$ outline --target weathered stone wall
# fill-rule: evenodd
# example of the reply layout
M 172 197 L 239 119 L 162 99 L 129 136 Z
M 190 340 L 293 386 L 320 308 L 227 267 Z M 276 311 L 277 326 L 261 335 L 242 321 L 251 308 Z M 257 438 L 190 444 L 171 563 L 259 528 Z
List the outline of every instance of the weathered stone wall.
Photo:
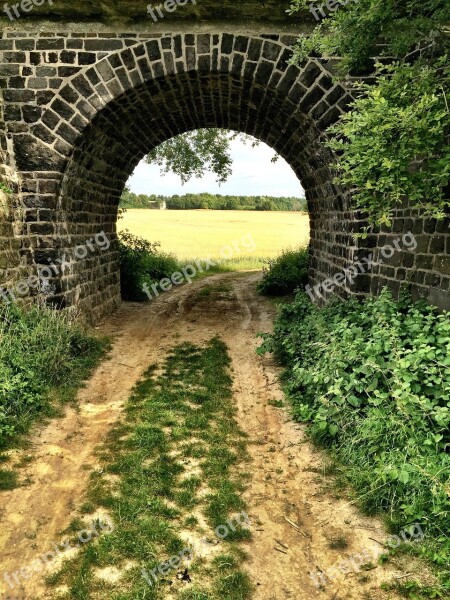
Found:
M 417 246 L 414 251 L 396 252 L 390 259 L 385 259 L 382 265 L 373 268 L 369 291 L 374 294 L 379 293 L 383 287 L 388 286 L 397 296 L 402 289 L 410 290 L 414 299 L 422 298 L 431 304 L 450 311 L 450 218 L 440 221 L 424 217 L 419 210 L 406 207 L 397 211 L 391 229 L 384 228 L 374 240 L 376 244 L 374 251 L 375 260 L 380 261 L 380 248 L 386 244 L 390 245 L 406 232 L 412 232 Z
M 356 258 L 408 229 L 420 234 L 420 252 L 401 251 L 377 272 L 359 276 L 354 286 L 340 294 L 377 292 L 384 282 L 396 289 L 411 282 L 416 293 L 450 308 L 449 281 L 449 223 L 433 224 L 405 211 L 396 218 L 392 232 L 356 241 L 353 236 L 364 224 L 351 209 L 350 196 L 333 184 L 332 158 L 324 146 L 325 129 L 345 111 L 352 95 L 332 78 L 334 63 L 312 58 L 299 67 L 287 64 L 295 37 L 273 33 L 233 34 L 218 30 L 214 33 L 141 33 L 5 31 L 0 41 L 0 83 L 3 99 L 4 121 L 1 140 L 6 164 L 17 182 L 11 201 L 14 211 L 15 235 L 9 239 L 16 250 L 17 264 L 8 262 L 7 276 L 26 277 L 60 259 L 64 264 L 45 291 L 48 300 L 62 306 L 78 307 L 93 318 L 114 308 L 120 300 L 115 227 L 118 203 L 124 184 L 140 160 L 155 146 L 173 136 L 199 127 L 222 127 L 249 133 L 270 145 L 286 159 L 305 187 L 311 215 L 311 284 L 318 283 L 352 263 Z M 104 231 L 112 242 L 109 250 L 90 252 L 84 259 L 77 256 L 74 249 L 100 232 Z

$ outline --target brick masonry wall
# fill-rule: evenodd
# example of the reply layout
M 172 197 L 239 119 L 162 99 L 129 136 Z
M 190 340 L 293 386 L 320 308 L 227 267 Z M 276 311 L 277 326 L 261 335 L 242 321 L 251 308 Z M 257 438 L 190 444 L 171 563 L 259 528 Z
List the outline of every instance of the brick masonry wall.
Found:
M 422 223 L 420 253 L 402 252 L 376 272 L 360 276 L 353 287 L 341 290 L 340 294 L 377 292 L 384 283 L 398 292 L 401 286 L 412 285 L 415 293 L 449 309 L 449 222 L 435 224 L 403 208 L 390 231 L 372 235 L 368 241 L 353 239 L 364 223 L 351 209 L 351 198 L 333 182 L 332 157 L 324 146 L 325 130 L 346 110 L 352 95 L 333 79 L 334 62 L 312 59 L 299 67 L 288 64 L 294 38 L 286 35 L 178 34 L 116 34 L 28 32 L 6 31 L 0 41 L 0 83 L 3 101 L 3 117 L 0 138 L 5 173 L 13 183 L 14 194 L 10 198 L 10 217 L 2 231 L 2 242 L 9 246 L 10 258 L 3 260 L 3 281 L 26 277 L 52 262 L 64 259 L 64 271 L 53 277 L 45 293 L 47 301 L 65 307 L 76 307 L 93 320 L 118 305 L 120 296 L 115 227 L 118 203 L 124 184 L 140 160 L 155 146 L 172 136 L 200 127 L 222 127 L 246 132 L 269 144 L 287 160 L 305 188 L 311 215 L 311 284 L 318 283 L 339 271 L 373 247 L 375 251 L 388 239 Z M 80 259 L 73 250 L 103 230 L 113 242 L 108 251 L 93 252 Z
M 450 311 L 450 218 L 440 221 L 423 217 L 419 210 L 406 207 L 397 211 L 391 229 L 385 228 L 376 238 L 375 258 L 379 260 L 380 248 L 386 244 L 392 244 L 393 240 L 398 239 L 405 232 L 411 231 L 414 236 L 417 247 L 413 252 L 398 252 L 381 266 L 373 269 L 373 275 L 370 282 L 370 291 L 376 295 L 383 287 L 388 286 L 397 296 L 401 290 L 406 288 L 411 292 L 414 299 L 422 298 L 431 304 Z

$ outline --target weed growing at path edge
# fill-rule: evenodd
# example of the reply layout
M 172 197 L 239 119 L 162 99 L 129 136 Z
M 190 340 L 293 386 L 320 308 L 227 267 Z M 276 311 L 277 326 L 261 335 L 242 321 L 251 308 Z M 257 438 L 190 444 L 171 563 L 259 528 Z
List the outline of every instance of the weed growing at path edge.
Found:
M 403 551 L 427 557 L 435 567 L 440 585 L 422 586 L 414 580 L 420 578 L 420 572 L 399 581 L 397 587 L 406 597 L 416 600 L 424 598 L 448 598 L 450 593 L 450 483 L 450 325 L 449 314 L 438 314 L 437 310 L 423 303 L 413 303 L 406 299 L 396 303 L 386 290 L 380 296 L 361 303 L 354 299 L 333 302 L 322 308 L 313 305 L 305 294 L 298 294 L 293 304 L 282 306 L 272 335 L 265 335 L 260 352 L 273 352 L 286 367 L 284 382 L 296 419 L 307 423 L 313 441 L 329 448 L 344 482 L 352 485 L 362 507 L 371 514 L 385 515 L 391 530 L 396 532 L 410 524 L 421 523 L 426 535 L 424 543 L 410 546 Z
M 106 341 L 91 337 L 80 327 L 72 323 L 68 315 L 35 305 L 25 309 L 20 308 L 13 304 L 0 304 L 0 450 L 7 448 L 18 441 L 18 436 L 27 432 L 36 419 L 54 415 L 59 402 L 72 400 L 81 384 L 104 353 Z M 0 489 L 9 489 L 15 486 L 16 476 L 14 472 L 0 469 Z M 6 460 L 6 455 L 0 455 L 0 464 Z
M 299 249 L 294 249 L 284 250 L 280 256 L 275 259 L 268 261 L 267 265 L 263 270 L 263 278 L 258 285 L 258 291 L 262 294 L 269 296 L 283 296 L 292 293 L 299 288 L 304 287 L 308 281 L 309 251 L 305 248 Z
M 115 531 L 82 550 L 47 580 L 50 586 L 67 585 L 69 590 L 63 597 L 74 599 L 104 598 L 109 600 L 162 599 L 169 593 L 181 600 L 244 600 L 250 597 L 252 587 L 247 575 L 239 569 L 246 556 L 239 543 L 250 538 L 250 530 L 242 524 L 230 529 L 225 539 L 219 540 L 214 530 L 245 509 L 242 494 L 250 475 L 243 468 L 247 460 L 246 437 L 237 425 L 231 389 L 232 381 L 228 373 L 230 363 L 225 345 L 215 337 L 204 348 L 185 343 L 177 347 L 170 353 L 161 369 L 155 366 L 149 368 L 128 402 L 123 422 L 112 430 L 105 444 L 99 451 L 100 468 L 93 473 L 89 491 L 81 512 L 91 516 L 96 509 L 109 513 Z M 148 583 L 141 572 L 150 573 L 172 557 L 179 556 L 188 547 L 193 557 L 180 568 L 168 569 L 165 575 Z M 117 576 L 104 577 L 105 571 Z

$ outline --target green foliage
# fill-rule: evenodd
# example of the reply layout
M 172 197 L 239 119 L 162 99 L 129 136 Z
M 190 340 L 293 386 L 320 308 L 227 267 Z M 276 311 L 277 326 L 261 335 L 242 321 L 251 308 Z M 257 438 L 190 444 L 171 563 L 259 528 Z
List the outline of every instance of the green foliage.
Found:
M 284 381 L 296 418 L 308 424 L 308 430 L 315 441 L 331 449 L 332 454 L 343 467 L 343 472 L 358 494 L 361 506 L 369 512 L 388 514 L 393 528 L 398 530 L 411 523 L 421 523 L 426 529 L 427 541 L 420 551 L 441 569 L 443 589 L 450 584 L 450 570 L 442 568 L 449 556 L 449 542 L 444 533 L 450 531 L 450 453 L 450 325 L 449 314 L 438 314 L 436 309 L 421 303 L 411 303 L 406 299 L 395 303 L 385 290 L 379 297 L 369 299 L 362 304 L 355 300 L 335 301 L 322 308 L 315 307 L 304 294 L 298 294 L 293 304 L 283 306 L 277 319 L 273 335 L 266 335 L 260 352 L 273 351 L 286 368 Z
M 121 292 L 123 300 L 143 301 L 149 299 L 143 290 L 144 285 L 150 286 L 164 278 L 169 277 L 175 272 L 179 270 L 180 265 L 175 257 L 169 254 L 161 252 L 159 243 L 152 243 L 125 230 L 119 234 L 119 252 L 121 284 Z
M 8 195 L 12 193 L 12 191 L 7 185 L 0 181 L 0 191 Z
M 446 65 L 447 56 L 438 63 L 440 71 L 420 62 L 412 66 L 395 64 L 388 67 L 379 67 L 383 74 L 379 76 L 376 86 L 362 85 L 363 96 L 355 101 L 350 112 L 343 116 L 340 122 L 328 131 L 335 136 L 328 145 L 340 154 L 340 181 L 355 189 L 353 193 L 355 206 L 367 212 L 371 221 L 380 224 L 390 224 L 393 210 L 406 198 L 426 214 L 438 218 L 443 218 L 450 204 L 443 191 L 450 178 L 450 113 L 444 85 L 449 89 L 450 77 L 450 67 Z
M 342 60 L 341 68 L 344 73 L 353 69 L 366 68 L 370 63 L 370 57 L 380 55 L 398 59 L 402 59 L 418 45 L 430 47 L 434 51 L 439 52 L 440 46 L 446 44 L 446 32 L 449 20 L 448 0 L 351 0 L 334 12 L 326 11 L 328 15 L 310 36 L 302 36 L 299 40 L 294 57 L 295 62 L 301 61 L 314 50 L 324 56 L 339 56 Z M 291 13 L 310 7 L 310 0 L 291 0 Z M 322 5 L 321 1 L 313 5 Z
M 304 248 L 296 250 L 285 250 L 280 256 L 275 259 L 268 261 L 268 267 L 263 269 L 263 278 L 258 285 L 258 291 L 264 295 L 275 296 L 282 296 L 293 292 L 300 287 L 306 285 L 308 278 L 309 255 L 308 250 Z
M 254 147 L 260 144 L 259 140 L 248 135 L 217 128 L 210 128 L 191 131 L 174 137 L 164 142 L 152 150 L 146 157 L 146 162 L 150 164 L 155 163 L 160 167 L 162 174 L 172 172 L 179 176 L 183 184 L 187 182 L 194 177 L 201 178 L 209 171 L 215 174 L 218 183 L 225 183 L 232 174 L 232 160 L 230 150 L 230 142 L 238 138 L 245 143 L 249 143 Z M 271 162 L 275 162 L 278 158 L 276 154 Z
M 142 209 L 160 209 L 161 206 L 165 198 L 163 196 L 139 194 L 139 195 L 134 193 L 130 191 L 128 185 L 124 190 L 121 197 L 119 205 L 121 209 L 133 208 Z
M 324 20 L 310 36 L 301 36 L 294 53 L 293 62 L 300 63 L 309 55 L 317 53 L 325 57 L 340 57 L 340 73 L 372 71 L 374 65 L 370 57 L 385 56 L 397 62 L 388 66 L 377 65 L 378 71 L 374 85 L 361 85 L 361 96 L 352 104 L 351 109 L 329 132 L 335 137 L 329 145 L 337 151 L 340 180 L 353 190 L 356 206 L 366 212 L 369 225 L 389 224 L 393 208 L 406 199 L 432 217 L 442 218 L 449 206 L 445 188 L 448 183 L 450 168 L 450 116 L 448 92 L 450 88 L 448 8 L 448 0 L 382 0 L 361 0 L 341 6 Z M 292 0 L 292 13 L 310 4 L 308 0 Z
M 218 129 L 200 129 L 176 136 L 161 144 L 148 154 L 146 161 L 150 164 L 155 163 L 161 168 L 162 173 L 172 172 L 179 176 L 184 184 L 194 177 L 199 178 L 203 177 L 206 171 L 210 171 L 216 175 L 218 182 L 225 182 L 232 173 L 232 161 L 229 148 L 230 136 L 227 131 Z
M 120 203 L 120 208 L 134 208 L 138 209 L 145 208 L 159 208 L 164 201 L 168 210 L 206 209 L 215 210 L 283 211 L 307 211 L 306 198 L 288 197 L 250 196 L 240 196 L 224 195 L 205 193 L 167 196 L 155 196 L 137 195 L 126 189 L 123 194 Z
M 0 447 L 4 447 L 15 436 L 26 432 L 37 416 L 50 414 L 52 407 L 51 396 L 55 394 L 60 397 L 71 395 L 101 355 L 104 347 L 104 343 L 87 335 L 81 328 L 70 323 L 68 317 L 45 308 L 33 306 L 25 311 L 12 304 L 0 304 Z
M 202 193 L 200 194 L 187 194 L 183 196 L 174 195 L 166 200 L 168 209 L 199 209 L 222 210 L 239 210 L 262 211 L 307 211 L 307 206 L 305 198 L 285 197 L 253 196 L 234 196 L 228 195 L 224 196 L 217 194 Z

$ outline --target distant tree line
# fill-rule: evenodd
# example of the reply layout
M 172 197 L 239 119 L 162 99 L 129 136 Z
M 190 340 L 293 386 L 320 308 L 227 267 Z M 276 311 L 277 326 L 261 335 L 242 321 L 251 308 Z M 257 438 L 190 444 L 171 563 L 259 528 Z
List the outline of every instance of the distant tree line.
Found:
M 126 188 L 122 194 L 120 201 L 119 208 L 137 208 L 156 209 L 160 209 L 166 199 L 164 196 L 154 195 L 136 194 L 132 192 Z
M 165 206 L 169 210 L 207 209 L 214 210 L 238 210 L 261 211 L 307 211 L 306 198 L 290 197 L 250 196 L 239 196 L 212 194 L 207 193 L 178 195 L 171 196 L 136 194 L 126 189 L 122 195 L 120 203 L 120 208 L 136 208 L 159 209 Z

